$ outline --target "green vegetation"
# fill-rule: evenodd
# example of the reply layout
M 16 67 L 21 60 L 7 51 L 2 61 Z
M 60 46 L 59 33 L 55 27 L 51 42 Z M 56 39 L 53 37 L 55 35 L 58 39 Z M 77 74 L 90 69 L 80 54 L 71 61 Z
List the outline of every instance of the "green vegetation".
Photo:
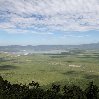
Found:
M 0 99 L 99 99 L 99 87 L 93 84 L 93 82 L 90 82 L 86 89 L 84 90 L 82 90 L 79 86 L 71 85 L 68 86 L 68 85 L 63 86 L 62 90 L 61 92 L 61 87 L 60 85 L 52 84 L 53 85 L 49 88 L 51 89 L 42 89 L 39 84 L 38 82 L 31 81 L 33 82 L 28 84 L 29 85 L 17 84 L 12 84 L 6 80 L 2 80 L 4 79 L 0 76 Z
M 99 86 L 99 51 L 93 51 L 89 50 L 89 51 L 72 50 L 69 52 L 63 52 L 59 54 L 36 54 L 24 55 L 20 55 L 5 53 L 1 53 L 0 56 L 0 74 L 4 79 L 9 81 L 13 84 L 14 83 L 18 83 L 18 84 L 22 83 L 23 84 L 27 84 L 32 81 L 38 82 L 43 88 L 50 87 L 50 86 L 52 83 L 66 85 L 64 84 L 70 85 L 74 84 L 78 86 L 79 86 L 80 84 L 81 88 L 85 89 L 87 84 L 92 81 L 98 86 Z

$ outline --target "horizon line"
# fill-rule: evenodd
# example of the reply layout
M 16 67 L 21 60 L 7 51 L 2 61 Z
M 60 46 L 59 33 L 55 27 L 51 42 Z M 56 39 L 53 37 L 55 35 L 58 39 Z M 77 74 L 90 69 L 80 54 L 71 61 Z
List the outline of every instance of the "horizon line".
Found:
M 45 44 L 35 45 L 30 44 L 30 45 L 29 44 L 25 45 L 16 44 L 6 45 L 0 45 L 1 46 L 71 46 L 81 45 L 94 44 L 98 44 L 99 42 L 95 42 L 93 43 L 89 43 L 77 44 L 47 44 L 49 45 Z

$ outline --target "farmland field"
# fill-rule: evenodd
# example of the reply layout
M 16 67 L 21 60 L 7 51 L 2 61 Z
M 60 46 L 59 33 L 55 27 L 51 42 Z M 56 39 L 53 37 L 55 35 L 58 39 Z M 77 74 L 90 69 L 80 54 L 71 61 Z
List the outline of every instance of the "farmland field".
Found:
M 37 54 L 23 55 L 19 55 L 7 53 L 0 53 L 0 75 L 5 79 L 11 82 L 12 83 L 20 83 L 27 84 L 32 81 L 34 81 L 39 82 L 41 86 L 48 86 L 53 83 L 67 84 L 71 84 L 80 85 L 83 89 L 89 82 L 90 81 L 94 81 L 94 82 L 97 86 L 99 83 L 99 51 L 94 51 L 88 50 L 90 51 L 84 51 L 78 52 L 72 51 L 72 54 L 68 53 L 54 54 Z

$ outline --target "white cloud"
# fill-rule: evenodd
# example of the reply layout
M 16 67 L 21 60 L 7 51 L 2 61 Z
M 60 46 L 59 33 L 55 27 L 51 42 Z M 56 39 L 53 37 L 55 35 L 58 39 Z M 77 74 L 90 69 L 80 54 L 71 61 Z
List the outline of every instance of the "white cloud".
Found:
M 17 28 L 21 30 L 24 29 L 28 31 L 31 29 L 33 31 L 39 31 L 44 32 L 48 31 L 47 33 L 58 30 L 63 31 L 84 31 L 95 30 L 99 30 L 99 1 L 97 0 L 0 0 L 0 28 L 3 29 L 14 29 L 16 30 Z M 19 33 L 21 33 L 20 31 Z
M 64 37 L 74 37 L 78 38 L 89 37 L 89 35 L 64 35 Z
M 12 34 L 23 34 L 21 33 L 26 34 L 31 33 L 31 34 L 44 35 L 53 35 L 55 33 L 50 32 L 46 31 L 48 32 L 44 32 L 40 31 L 41 32 L 29 30 L 19 29 L 11 29 L 5 28 L 5 31 L 7 31 L 7 33 Z

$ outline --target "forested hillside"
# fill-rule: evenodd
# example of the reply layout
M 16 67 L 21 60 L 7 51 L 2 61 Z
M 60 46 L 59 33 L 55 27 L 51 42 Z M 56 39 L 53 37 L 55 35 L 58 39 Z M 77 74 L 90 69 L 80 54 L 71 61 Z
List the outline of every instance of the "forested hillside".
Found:
M 29 85 L 16 84 L 12 84 L 6 80 L 2 80 L 4 79 L 0 76 L 0 99 L 99 99 L 99 87 L 93 84 L 93 82 L 90 82 L 85 90 L 82 90 L 79 86 L 71 85 L 67 86 L 69 85 L 66 85 L 62 88 L 61 89 L 61 85 L 57 85 L 53 84 L 52 85 L 50 89 L 42 89 L 39 84 L 38 82 L 31 81 L 33 82 L 28 84 Z

